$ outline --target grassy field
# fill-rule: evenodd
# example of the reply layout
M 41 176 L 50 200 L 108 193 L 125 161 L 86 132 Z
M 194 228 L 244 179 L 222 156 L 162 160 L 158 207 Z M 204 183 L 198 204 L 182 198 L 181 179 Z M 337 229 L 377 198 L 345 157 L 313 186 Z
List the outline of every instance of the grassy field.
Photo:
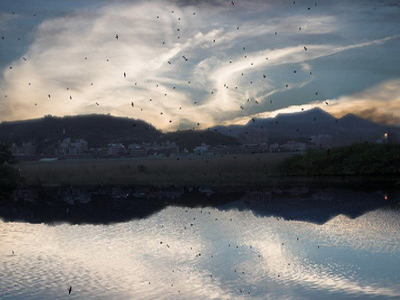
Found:
M 120 184 L 129 184 L 159 186 L 175 185 L 180 186 L 202 186 L 206 185 L 227 186 L 244 186 L 261 185 L 269 180 L 274 176 L 285 175 L 281 164 L 294 153 L 261 153 L 259 154 L 251 154 L 216 156 L 188 156 L 164 158 L 124 159 L 94 160 L 64 160 L 48 162 L 23 162 L 16 165 L 23 180 L 23 184 L 28 186 L 46 184 L 77 185 Z

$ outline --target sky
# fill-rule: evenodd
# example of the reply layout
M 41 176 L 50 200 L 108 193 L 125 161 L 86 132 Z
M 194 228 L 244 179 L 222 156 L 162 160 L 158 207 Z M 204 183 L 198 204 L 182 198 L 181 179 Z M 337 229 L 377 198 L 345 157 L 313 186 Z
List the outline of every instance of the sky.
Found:
M 252 118 L 272 117 L 283 112 L 297 112 L 319 106 L 337 117 L 352 113 L 377 122 L 396 125 L 400 125 L 400 5 L 399 1 L 367 0 L 352 1 L 264 0 L 177 0 L 173 1 L 81 0 L 58 1 L 52 0 L 0 0 L 0 121 L 20 120 L 38 118 L 51 114 L 57 116 L 89 114 L 108 114 L 144 120 L 165 131 L 195 127 L 203 129 L 213 125 L 244 124 Z

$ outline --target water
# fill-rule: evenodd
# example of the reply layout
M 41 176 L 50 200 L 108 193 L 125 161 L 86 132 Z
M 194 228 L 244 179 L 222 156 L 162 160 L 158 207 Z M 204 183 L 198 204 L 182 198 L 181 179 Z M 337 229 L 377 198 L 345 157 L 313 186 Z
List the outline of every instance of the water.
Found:
M 328 219 L 322 221 L 318 218 L 305 221 L 300 218 L 280 216 L 277 207 L 268 202 L 253 201 L 247 196 L 238 201 L 223 204 L 216 207 L 199 207 L 191 208 L 172 205 L 164 207 L 144 219 L 135 219 L 125 222 L 103 225 L 57 223 L 53 225 L 0 220 L 0 299 L 101 299 L 379 299 L 400 299 L 400 212 L 396 205 L 377 207 L 350 218 L 339 212 Z M 295 205 L 291 213 L 294 217 L 299 210 Z M 312 215 L 319 216 L 318 211 L 311 207 Z M 72 294 L 68 295 L 68 287 L 72 285 Z M 354 205 L 359 208 L 359 198 Z

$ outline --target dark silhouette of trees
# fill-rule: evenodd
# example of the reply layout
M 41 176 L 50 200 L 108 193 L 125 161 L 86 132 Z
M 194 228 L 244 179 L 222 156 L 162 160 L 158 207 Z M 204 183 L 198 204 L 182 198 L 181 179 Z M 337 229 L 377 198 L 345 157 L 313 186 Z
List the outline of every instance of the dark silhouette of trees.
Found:
M 12 155 L 10 150 L 8 146 L 4 144 L 0 144 L 0 200 L 5 198 L 9 196 L 12 190 L 16 188 L 19 178 L 17 171 L 10 165 L 15 163 L 15 159 Z
M 341 147 L 325 150 L 316 150 L 307 152 L 305 155 L 298 155 L 289 159 L 285 163 L 285 167 L 287 175 L 400 175 L 400 144 L 389 144 L 357 143 L 349 146 Z

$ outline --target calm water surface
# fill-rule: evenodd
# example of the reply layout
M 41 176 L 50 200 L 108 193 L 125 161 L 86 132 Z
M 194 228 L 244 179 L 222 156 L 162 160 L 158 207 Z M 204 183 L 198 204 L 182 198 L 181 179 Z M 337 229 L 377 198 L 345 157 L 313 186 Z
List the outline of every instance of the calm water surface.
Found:
M 384 208 L 374 210 L 353 219 L 340 214 L 321 225 L 303 221 L 287 220 L 273 216 L 261 216 L 250 210 L 243 210 L 234 205 L 214 208 L 190 208 L 169 206 L 147 218 L 109 225 L 71 225 L 67 224 L 51 225 L 0 221 L 0 299 L 389 299 L 400 299 L 400 210 Z M 68 286 L 72 286 L 72 294 L 68 295 Z

